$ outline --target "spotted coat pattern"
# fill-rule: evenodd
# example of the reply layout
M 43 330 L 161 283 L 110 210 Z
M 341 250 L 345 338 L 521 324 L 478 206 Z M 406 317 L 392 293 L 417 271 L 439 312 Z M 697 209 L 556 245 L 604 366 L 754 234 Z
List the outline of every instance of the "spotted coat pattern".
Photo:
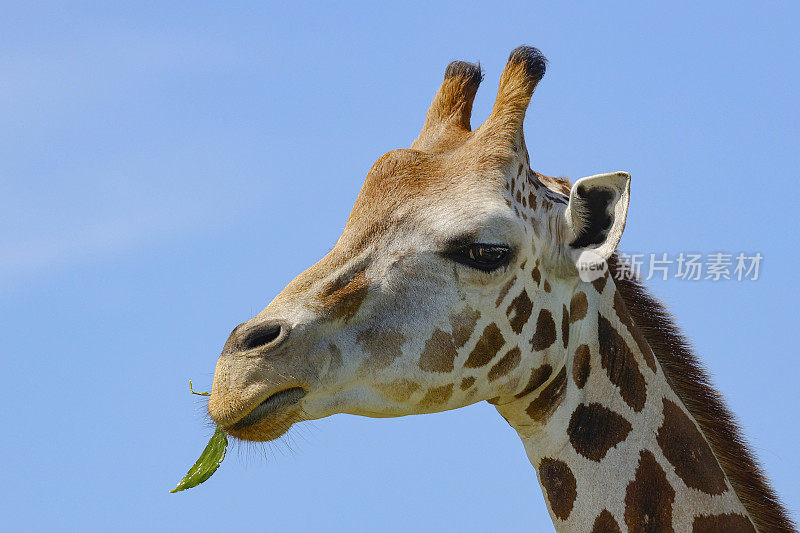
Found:
M 567 285 L 560 278 L 548 279 L 540 258 L 533 256 L 512 273 L 493 299 L 493 307 L 503 311 L 504 320 L 490 319 L 499 315 L 466 307 L 451 315 L 449 327 L 433 328 L 418 363 L 421 369 L 433 373 L 453 373 L 453 384 L 428 389 L 400 383 L 386 392 L 394 397 L 417 395 L 424 409 L 454 408 L 468 402 L 483 385 L 501 382 L 500 394 L 489 399 L 522 437 L 537 472 L 555 525 L 558 531 L 583 531 L 587 524 L 597 531 L 724 531 L 729 526 L 753 527 L 714 455 L 691 416 L 667 384 L 650 347 L 634 325 L 609 275 L 596 282 Z M 537 220 L 531 206 L 563 206 L 565 199 L 545 185 L 546 180 L 522 164 L 516 179 L 509 180 L 507 200 L 521 218 L 533 223 Z M 531 354 L 536 352 L 543 363 L 531 366 Z
M 302 300 L 309 314 L 332 333 L 308 350 L 318 358 L 310 361 L 287 358 L 295 366 L 263 376 L 264 381 L 293 380 L 295 373 L 333 382 L 353 365 L 349 380 L 359 382 L 358 396 L 382 405 L 381 416 L 441 411 L 488 399 L 521 437 L 530 460 L 536 469 L 554 525 L 558 531 L 631 532 L 699 532 L 754 531 L 753 525 L 701 430 L 671 387 L 643 334 L 635 325 L 609 274 L 589 283 L 559 273 L 555 240 L 564 239 L 552 222 L 563 219 L 571 190 L 568 181 L 533 172 L 522 134 L 524 110 L 543 69 L 543 62 L 525 51 L 512 53 L 491 118 L 477 132 L 504 136 L 502 157 L 480 154 L 484 164 L 500 162 L 502 201 L 524 228 L 525 245 L 509 268 L 494 275 L 490 290 L 477 303 L 462 292 L 439 288 L 450 302 L 447 316 L 430 319 L 421 304 L 412 327 L 375 318 L 393 315 L 390 307 L 369 315 L 381 287 L 370 258 L 370 238 L 390 229 L 369 224 L 390 201 L 381 191 L 397 191 L 395 208 L 431 193 L 417 179 L 423 166 L 427 177 L 442 169 L 428 154 L 445 153 L 470 142 L 469 112 L 477 85 L 474 69 L 457 64 L 448 74 L 428 114 L 429 121 L 410 151 L 384 156 L 373 168 L 387 175 L 379 188 L 367 180 L 345 230 L 360 223 L 367 226 L 363 232 L 345 232 L 333 252 L 290 284 L 264 313 L 290 308 L 293 301 Z M 222 406 L 234 374 L 219 364 L 210 409 L 218 422 L 224 422 L 234 408 Z M 319 416 L 342 411 L 336 399 Z M 283 432 L 296 418 L 287 417 L 278 429 Z M 531 85 L 531 69 L 542 69 Z M 524 86 L 526 97 L 511 93 Z M 237 409 L 245 402 L 228 400 Z

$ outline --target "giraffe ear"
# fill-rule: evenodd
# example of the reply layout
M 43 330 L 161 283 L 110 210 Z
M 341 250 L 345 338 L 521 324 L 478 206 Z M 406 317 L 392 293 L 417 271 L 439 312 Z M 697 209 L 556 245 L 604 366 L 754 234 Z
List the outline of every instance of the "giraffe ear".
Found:
M 577 257 L 584 252 L 589 251 L 605 259 L 609 258 L 619 244 L 625 225 L 629 202 L 630 176 L 627 172 L 615 172 L 585 177 L 577 180 L 571 188 L 568 205 L 564 215 L 567 228 L 567 244 L 571 256 Z

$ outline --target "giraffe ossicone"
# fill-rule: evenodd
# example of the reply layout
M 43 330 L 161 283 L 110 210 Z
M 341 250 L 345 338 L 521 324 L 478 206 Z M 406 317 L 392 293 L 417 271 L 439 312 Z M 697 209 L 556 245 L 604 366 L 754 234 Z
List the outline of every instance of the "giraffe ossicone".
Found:
M 470 128 L 472 103 L 483 75 L 479 66 L 464 62 L 451 63 L 427 113 L 421 133 L 409 148 L 384 154 L 370 169 L 340 238 L 330 252 L 286 286 L 259 315 L 233 329 L 217 364 L 209 405 L 210 416 L 231 436 L 254 441 L 279 438 L 295 423 L 341 413 L 378 417 L 431 413 L 488 400 L 519 434 L 541 483 L 553 523 L 558 531 L 789 531 L 792 524 L 737 433 L 737 429 L 662 308 L 631 282 L 618 283 L 612 274 L 629 204 L 630 176 L 623 172 L 601 174 L 570 182 L 532 171 L 523 135 L 523 121 L 532 94 L 545 73 L 546 59 L 535 47 L 519 47 L 510 54 L 491 113 L 481 127 Z

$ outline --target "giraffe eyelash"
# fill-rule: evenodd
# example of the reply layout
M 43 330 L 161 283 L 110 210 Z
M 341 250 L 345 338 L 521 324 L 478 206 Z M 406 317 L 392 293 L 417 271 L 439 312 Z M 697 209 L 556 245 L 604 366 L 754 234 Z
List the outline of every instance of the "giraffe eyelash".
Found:
M 508 265 L 512 257 L 511 248 L 503 244 L 473 243 L 465 245 L 444 253 L 444 256 L 451 260 L 477 270 L 488 273 L 492 272 Z

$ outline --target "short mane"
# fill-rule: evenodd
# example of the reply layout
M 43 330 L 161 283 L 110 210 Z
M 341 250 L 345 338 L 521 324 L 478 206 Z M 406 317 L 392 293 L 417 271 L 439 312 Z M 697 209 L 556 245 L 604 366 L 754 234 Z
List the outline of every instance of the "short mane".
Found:
M 694 353 L 688 340 L 680 331 L 670 313 L 662 303 L 650 294 L 644 286 L 637 281 L 617 278 L 618 259 L 614 255 L 609 261 L 610 271 L 635 324 L 643 334 L 653 350 L 663 369 L 670 385 L 686 406 L 701 428 L 737 494 L 760 532 L 796 532 L 795 526 L 786 509 L 773 489 L 755 455 L 745 439 L 736 418 L 726 406 L 722 396 L 714 387 L 704 368 Z

